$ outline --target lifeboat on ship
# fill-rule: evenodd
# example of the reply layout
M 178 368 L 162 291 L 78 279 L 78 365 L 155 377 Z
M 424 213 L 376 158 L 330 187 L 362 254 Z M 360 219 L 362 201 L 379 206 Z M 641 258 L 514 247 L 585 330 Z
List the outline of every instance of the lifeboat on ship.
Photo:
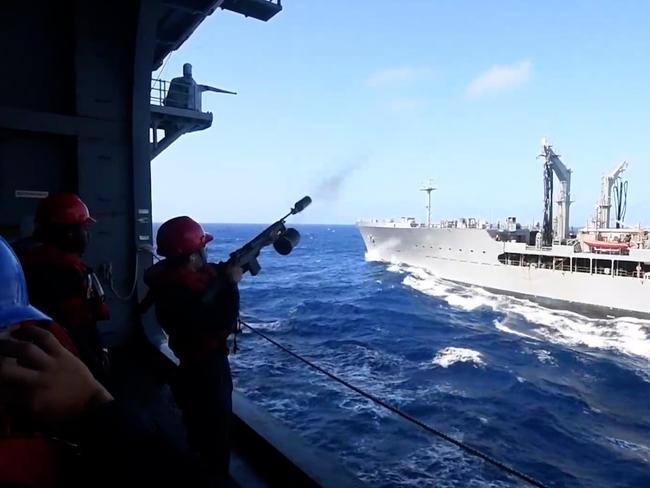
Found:
M 586 245 L 593 249 L 619 250 L 630 249 L 628 248 L 634 247 L 632 242 L 624 242 L 608 241 L 587 239 L 583 239 L 582 242 Z

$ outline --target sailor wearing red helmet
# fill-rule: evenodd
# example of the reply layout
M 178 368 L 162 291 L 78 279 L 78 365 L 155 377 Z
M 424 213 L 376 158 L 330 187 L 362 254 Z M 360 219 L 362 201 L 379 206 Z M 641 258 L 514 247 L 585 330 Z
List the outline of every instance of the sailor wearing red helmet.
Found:
M 24 275 L 19 262 L 8 243 L 0 236 L 0 487 L 29 488 L 147 486 L 161 488 L 185 486 L 198 487 L 212 487 L 194 456 L 189 456 L 169 441 L 146 411 L 129 399 L 115 399 L 92 375 L 89 370 L 77 357 L 75 348 L 64 329 L 29 303 Z
M 99 281 L 91 269 L 82 259 L 89 241 L 89 226 L 95 222 L 84 202 L 74 193 L 55 193 L 40 201 L 35 217 L 34 244 L 24 249 L 17 249 L 26 277 L 32 303 L 64 327 L 73 339 L 81 358 L 100 381 L 107 382 L 107 362 L 97 328 L 97 322 L 109 319 L 109 313 Z
M 177 403 L 182 411 L 190 447 L 199 453 L 206 468 L 212 472 L 216 484 L 226 486 L 229 462 L 229 422 L 232 410 L 232 381 L 228 358 L 227 337 L 237 329 L 239 313 L 239 293 L 237 284 L 242 274 L 241 268 L 224 264 L 208 263 L 206 246 L 214 238 L 190 217 L 180 216 L 163 223 L 157 232 L 157 253 L 165 258 L 146 271 L 144 279 L 150 290 L 141 306 L 143 310 L 154 304 L 157 320 L 169 337 L 169 346 L 180 361 L 177 376 L 171 385 Z

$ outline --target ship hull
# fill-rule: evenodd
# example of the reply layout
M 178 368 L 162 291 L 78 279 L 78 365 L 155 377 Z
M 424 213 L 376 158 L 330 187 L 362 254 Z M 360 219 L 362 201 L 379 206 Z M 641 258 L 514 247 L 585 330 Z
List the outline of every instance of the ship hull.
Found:
M 538 268 L 530 266 L 510 266 L 499 261 L 499 256 L 507 252 L 511 243 L 497 241 L 484 229 L 434 228 L 395 228 L 384 226 L 358 225 L 367 250 L 374 259 L 387 262 L 398 262 L 422 268 L 444 279 L 464 284 L 478 286 L 494 292 L 529 298 L 542 303 L 579 312 L 590 311 L 589 315 L 632 316 L 650 319 L 650 280 L 638 278 Z

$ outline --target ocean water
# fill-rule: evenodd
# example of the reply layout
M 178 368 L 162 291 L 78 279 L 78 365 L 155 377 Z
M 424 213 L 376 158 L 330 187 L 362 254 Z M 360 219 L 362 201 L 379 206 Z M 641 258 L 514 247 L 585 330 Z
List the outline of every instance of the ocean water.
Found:
M 273 338 L 321 366 L 425 422 L 555 487 L 650 487 L 650 321 L 630 319 L 593 320 L 574 313 L 547 309 L 525 300 L 496 295 L 477 288 L 449 284 L 418 268 L 377 262 L 367 256 L 360 236 L 353 226 L 298 226 L 303 240 L 291 256 L 281 257 L 268 248 L 261 255 L 262 272 L 256 277 L 246 276 L 241 286 L 243 318 Z M 240 352 L 231 357 L 236 388 L 313 444 L 327 450 L 372 487 L 500 487 L 521 486 L 517 481 L 322 376 L 246 330 L 239 339 Z M 217 238 L 210 248 L 211 259 L 219 260 L 254 236 L 264 226 L 246 225 L 207 225 Z

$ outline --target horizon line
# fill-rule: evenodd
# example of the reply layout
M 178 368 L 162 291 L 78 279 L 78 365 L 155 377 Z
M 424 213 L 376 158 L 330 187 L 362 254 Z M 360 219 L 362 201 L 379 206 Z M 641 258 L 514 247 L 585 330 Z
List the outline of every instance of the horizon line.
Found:
M 265 225 L 267 226 L 272 225 L 267 222 L 198 222 L 202 225 Z M 303 225 L 336 226 L 355 226 L 357 223 L 295 223 L 294 225 L 298 225 L 305 226 Z M 155 221 L 151 223 L 154 225 L 160 225 L 166 221 Z

